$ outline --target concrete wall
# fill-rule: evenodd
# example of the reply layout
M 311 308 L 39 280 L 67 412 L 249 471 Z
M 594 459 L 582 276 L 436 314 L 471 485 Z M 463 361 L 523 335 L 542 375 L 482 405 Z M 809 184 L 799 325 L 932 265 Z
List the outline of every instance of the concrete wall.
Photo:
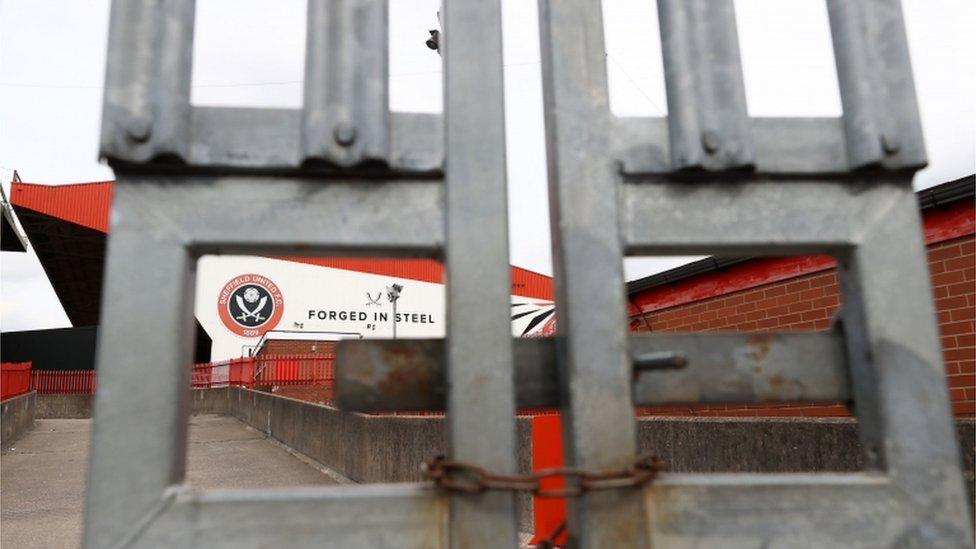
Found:
M 858 435 L 856 419 L 850 418 L 749 418 L 651 417 L 638 420 L 638 444 L 641 452 L 650 451 L 667 461 L 669 472 L 844 472 L 861 470 L 864 466 L 864 456 Z M 974 452 L 976 448 L 976 419 L 958 418 L 956 424 L 962 464 L 972 513 L 974 502 Z
M 93 394 L 42 394 L 37 396 L 36 407 L 36 418 L 41 419 L 58 418 L 67 419 L 92 418 Z M 195 414 L 204 414 L 208 413 L 225 414 L 228 409 L 229 388 L 217 388 L 205 390 L 195 390 L 191 392 L 191 411 Z
M 668 461 L 669 470 L 675 472 L 754 472 L 855 471 L 863 468 L 863 453 L 858 436 L 856 420 L 852 418 L 724 418 L 702 417 L 649 417 L 638 420 L 638 434 L 640 451 L 651 451 Z M 957 419 L 956 424 L 964 470 L 972 474 L 974 466 L 974 437 L 976 433 L 976 419 Z
M 229 396 L 231 388 L 216 388 L 196 390 L 191 390 L 191 414 L 228 414 L 229 406 Z
M 0 402 L 0 444 L 4 450 L 9 448 L 21 435 L 32 427 L 35 419 L 36 399 L 36 392 L 32 391 L 27 393 L 6 399 Z
M 849 418 L 733 418 L 649 417 L 638 420 L 638 439 L 640 451 L 652 451 L 666 461 L 670 472 L 798 472 L 855 471 L 863 468 L 863 455 L 858 437 L 856 420 Z M 445 422 L 441 417 L 377 416 L 346 413 L 327 407 L 259 391 L 231 387 L 228 394 L 229 414 L 356 482 L 404 482 L 421 480 L 420 464 L 431 456 L 445 451 Z M 976 419 L 959 419 L 957 427 L 964 472 L 971 486 L 974 476 L 974 437 L 976 433 Z M 527 473 L 531 467 L 532 436 L 530 418 L 518 418 L 519 470 Z M 520 501 L 522 531 L 531 531 L 531 498 L 525 496 Z
M 445 423 L 442 417 L 416 416 L 374 416 L 341 412 L 332 408 L 249 389 L 231 388 L 229 395 L 229 413 L 243 422 L 356 482 L 365 483 L 422 481 L 421 464 L 433 456 L 446 451 Z M 518 418 L 519 470 L 526 473 L 531 470 L 531 421 L 527 418 Z M 524 530 L 531 530 L 531 498 L 526 495 L 520 498 L 520 520 Z
M 94 395 L 90 394 L 39 394 L 37 398 L 37 407 L 36 418 L 41 419 L 59 418 L 66 419 L 92 418 L 92 404 Z

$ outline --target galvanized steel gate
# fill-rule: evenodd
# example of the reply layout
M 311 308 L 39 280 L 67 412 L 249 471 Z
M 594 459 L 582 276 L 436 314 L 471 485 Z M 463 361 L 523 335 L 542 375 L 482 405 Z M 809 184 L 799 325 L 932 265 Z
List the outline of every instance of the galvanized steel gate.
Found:
M 183 487 L 192 336 L 194 263 L 202 254 L 293 251 L 333 254 L 401 254 L 446 257 L 449 329 L 445 342 L 357 342 L 339 347 L 339 399 L 347 409 L 447 408 L 451 456 L 500 473 L 515 472 L 515 406 L 560 405 L 564 412 L 569 465 L 589 469 L 621 468 L 637 453 L 632 403 L 853 399 L 870 469 L 856 474 L 669 474 L 647 487 L 585 493 L 571 505 L 570 528 L 577 546 L 754 547 L 964 547 L 972 543 L 910 176 L 926 162 L 898 0 L 828 1 L 844 114 L 840 119 L 752 119 L 747 116 L 731 0 L 659 0 L 670 117 L 616 120 L 609 114 L 600 3 L 592 0 L 541 0 L 544 85 L 560 337 L 554 342 L 510 340 L 500 9 L 496 0 L 448 0 L 444 6 L 445 115 L 391 114 L 387 98 L 387 13 L 385 0 L 310 0 L 304 107 L 300 110 L 190 107 L 193 0 L 114 0 L 112 12 L 101 151 L 117 174 L 98 355 L 100 373 L 84 538 L 88 547 L 150 546 L 509 547 L 517 544 L 515 498 L 509 493 L 445 494 L 420 484 L 198 493 Z M 845 309 L 834 333 L 627 336 L 622 285 L 622 254 L 783 254 L 827 252 L 838 258 Z M 393 395 L 382 381 L 402 364 L 388 358 L 396 345 L 416 351 L 412 366 L 430 382 Z M 683 353 L 689 364 L 681 370 L 646 371 L 647 357 L 667 351 Z

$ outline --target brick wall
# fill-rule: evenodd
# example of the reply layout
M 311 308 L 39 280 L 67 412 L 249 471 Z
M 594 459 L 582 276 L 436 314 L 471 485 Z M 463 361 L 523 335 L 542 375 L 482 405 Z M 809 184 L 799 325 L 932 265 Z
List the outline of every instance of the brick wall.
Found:
M 257 356 L 274 355 L 302 355 L 325 356 L 332 356 L 334 353 L 336 342 L 331 341 L 289 340 L 266 340 Z
M 633 331 L 672 331 L 676 332 L 822 330 L 829 327 L 830 319 L 841 302 L 835 269 L 830 268 L 808 274 L 702 300 L 630 316 L 630 324 Z M 930 245 L 927 251 L 951 399 L 956 416 L 976 417 L 976 330 L 973 325 L 976 308 L 976 238 L 972 234 Z M 832 416 L 851 415 L 843 403 L 787 403 L 765 404 L 758 403 L 745 405 L 711 405 L 642 407 L 638 412 L 651 415 L 770 416 Z

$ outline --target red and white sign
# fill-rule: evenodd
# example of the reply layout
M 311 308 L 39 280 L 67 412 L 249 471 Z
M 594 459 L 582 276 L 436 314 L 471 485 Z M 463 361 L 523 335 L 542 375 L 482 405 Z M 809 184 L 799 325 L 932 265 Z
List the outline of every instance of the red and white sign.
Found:
M 219 316 L 226 327 L 236 334 L 245 337 L 258 337 L 278 324 L 284 312 L 284 304 L 282 294 L 278 286 L 268 278 L 262 275 L 252 273 L 238 276 L 227 282 L 220 291 L 217 306 Z

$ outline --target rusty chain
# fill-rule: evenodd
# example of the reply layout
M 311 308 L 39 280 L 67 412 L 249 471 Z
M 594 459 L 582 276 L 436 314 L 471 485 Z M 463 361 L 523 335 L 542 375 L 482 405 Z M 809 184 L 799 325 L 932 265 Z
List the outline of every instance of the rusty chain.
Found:
M 640 486 L 653 481 L 664 468 L 664 462 L 652 454 L 647 453 L 640 456 L 624 469 L 594 472 L 567 467 L 541 469 L 528 474 L 504 474 L 492 473 L 477 465 L 448 459 L 443 455 L 437 455 L 423 465 L 424 476 L 443 489 L 467 493 L 478 493 L 488 490 L 499 490 L 529 492 L 538 497 L 550 498 L 577 497 L 587 491 L 633 487 Z M 541 481 L 546 478 L 563 477 L 567 480 L 566 486 L 559 488 L 541 488 Z M 568 481 L 572 478 L 579 479 L 574 484 Z

